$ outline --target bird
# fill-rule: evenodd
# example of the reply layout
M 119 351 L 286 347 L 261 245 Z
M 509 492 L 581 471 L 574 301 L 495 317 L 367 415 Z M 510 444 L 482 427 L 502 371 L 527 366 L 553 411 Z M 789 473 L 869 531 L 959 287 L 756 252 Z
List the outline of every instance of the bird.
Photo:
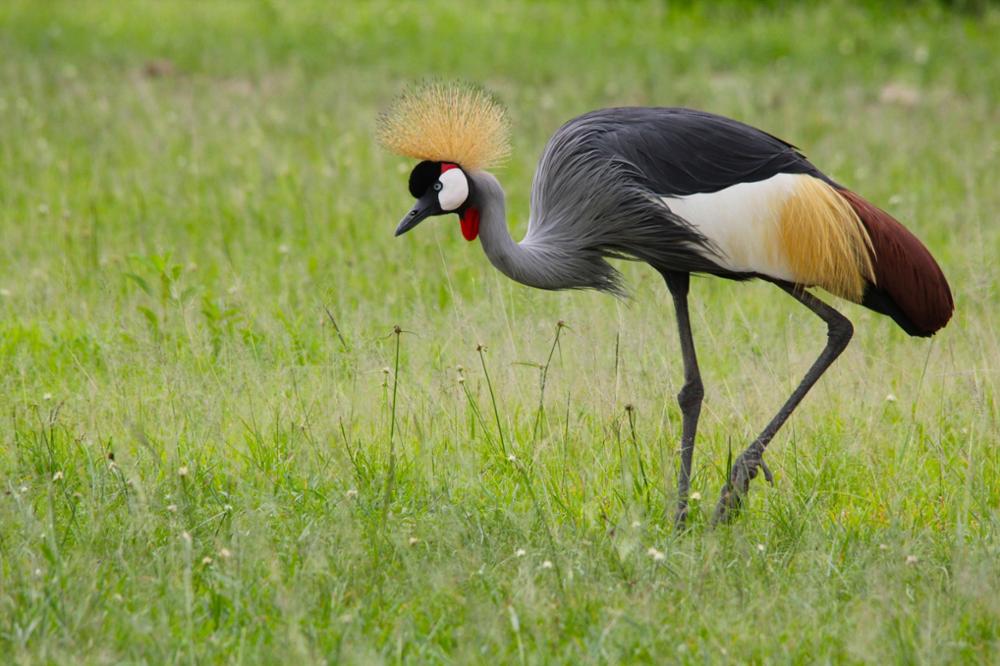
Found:
M 408 189 L 416 202 L 394 230 L 399 237 L 429 217 L 456 214 L 465 240 L 479 240 L 489 262 L 506 276 L 524 285 L 547 290 L 592 289 L 622 297 L 628 293 L 620 273 L 608 260 L 643 261 L 661 274 L 674 304 L 683 366 L 683 384 L 677 396 L 681 420 L 675 525 L 682 530 L 687 520 L 696 429 L 705 392 L 697 360 L 688 305 L 691 275 L 712 276 L 735 281 L 762 280 L 777 286 L 824 321 L 828 332 L 823 350 L 773 418 L 729 466 L 728 476 L 713 514 L 712 523 L 729 522 L 737 514 L 758 471 L 773 485 L 773 475 L 763 459 L 765 449 L 810 389 L 848 345 L 855 330 L 850 320 L 811 291 L 816 288 L 889 317 L 910 336 L 929 337 L 945 326 L 955 310 L 951 288 L 936 260 L 920 240 L 892 216 L 816 168 L 796 146 L 760 129 L 722 115 L 681 107 L 613 107 L 591 111 L 565 122 L 547 141 L 533 176 L 527 232 L 519 243 L 513 240 L 507 225 L 504 189 L 492 172 L 509 158 L 511 125 L 504 105 L 485 88 L 462 82 L 434 80 L 409 86 L 377 117 L 376 134 L 384 149 L 418 161 L 409 176 Z

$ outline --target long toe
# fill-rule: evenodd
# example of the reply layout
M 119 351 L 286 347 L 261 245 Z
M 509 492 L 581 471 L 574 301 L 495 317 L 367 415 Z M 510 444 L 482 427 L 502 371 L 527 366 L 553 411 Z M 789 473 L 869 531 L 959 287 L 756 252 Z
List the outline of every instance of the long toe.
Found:
M 728 523 L 732 521 L 739 512 L 742 502 L 741 495 L 733 485 L 727 484 L 723 489 L 713 515 L 712 524 L 717 525 L 721 523 Z
M 742 506 L 744 496 L 748 492 L 750 481 L 758 474 L 758 467 L 763 470 L 766 479 L 773 484 L 773 476 L 759 455 L 749 454 L 745 452 L 737 458 L 732 468 L 729 481 L 723 489 L 713 517 L 713 524 L 731 522 L 738 514 Z
M 766 480 L 770 486 L 774 487 L 775 483 L 773 474 L 762 458 L 760 461 L 760 466 Z

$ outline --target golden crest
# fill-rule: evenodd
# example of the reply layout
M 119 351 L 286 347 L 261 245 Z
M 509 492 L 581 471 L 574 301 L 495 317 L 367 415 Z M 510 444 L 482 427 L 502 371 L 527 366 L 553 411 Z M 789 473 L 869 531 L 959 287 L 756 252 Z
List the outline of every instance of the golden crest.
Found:
M 504 107 L 485 90 L 466 84 L 452 82 L 430 81 L 411 88 L 398 97 L 390 107 L 378 119 L 377 138 L 386 149 L 398 154 L 422 160 L 453 162 L 470 171 L 499 166 L 510 154 L 510 124 Z

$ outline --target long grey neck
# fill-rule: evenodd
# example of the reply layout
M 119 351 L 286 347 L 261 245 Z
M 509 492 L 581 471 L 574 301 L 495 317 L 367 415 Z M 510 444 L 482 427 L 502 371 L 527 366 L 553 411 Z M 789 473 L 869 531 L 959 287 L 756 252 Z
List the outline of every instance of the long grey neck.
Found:
M 495 177 L 487 172 L 479 171 L 468 174 L 473 182 L 474 192 L 472 203 L 480 212 L 479 237 L 485 253 L 492 264 L 511 279 L 529 286 L 545 289 L 562 289 L 582 286 L 579 277 L 574 278 L 574 262 L 571 257 L 565 255 L 556 247 L 524 241 L 517 243 L 511 237 L 506 220 L 505 197 L 502 187 Z

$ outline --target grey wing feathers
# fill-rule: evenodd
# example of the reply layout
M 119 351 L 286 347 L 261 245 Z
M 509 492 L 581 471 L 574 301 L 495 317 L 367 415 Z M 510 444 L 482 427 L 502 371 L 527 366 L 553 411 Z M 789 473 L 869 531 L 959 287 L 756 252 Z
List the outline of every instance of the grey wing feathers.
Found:
M 649 174 L 621 145 L 623 141 L 608 134 L 623 130 L 623 124 L 606 110 L 574 119 L 559 129 L 547 144 L 536 171 L 531 198 L 531 217 L 525 243 L 559 253 L 562 259 L 587 262 L 576 274 L 581 275 L 581 287 L 623 293 L 620 276 L 604 259 L 623 258 L 645 261 L 661 271 L 704 272 L 727 275 L 711 258 L 719 255 L 711 242 L 685 221 L 671 212 L 661 199 L 664 194 L 651 187 Z M 589 274 L 593 279 L 582 279 Z
M 598 124 L 605 129 L 596 140 L 602 151 L 620 156 L 639 168 L 648 187 L 662 196 L 679 196 L 717 191 L 736 184 L 760 181 L 781 173 L 804 173 L 829 181 L 827 177 L 816 169 L 794 146 L 770 134 L 730 118 L 684 108 L 661 108 L 627 107 L 601 110 L 579 117 L 578 122 Z

